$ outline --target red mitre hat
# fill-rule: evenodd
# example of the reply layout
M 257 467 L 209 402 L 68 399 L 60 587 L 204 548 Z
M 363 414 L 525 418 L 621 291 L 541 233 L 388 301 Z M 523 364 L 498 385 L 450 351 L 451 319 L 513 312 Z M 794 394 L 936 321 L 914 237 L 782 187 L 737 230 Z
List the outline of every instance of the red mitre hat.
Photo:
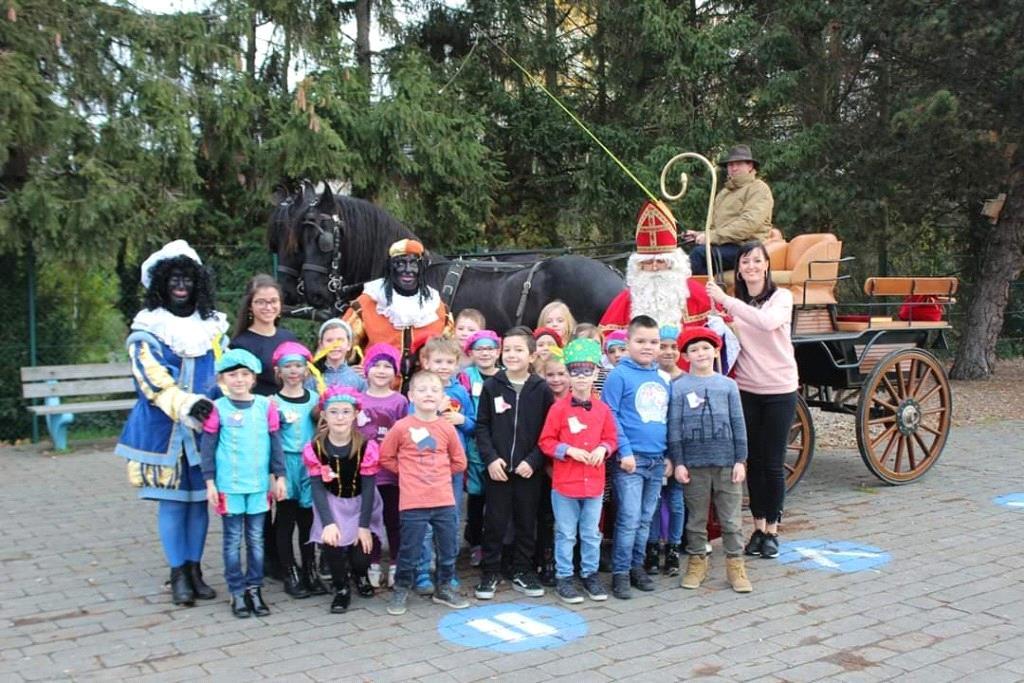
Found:
M 642 206 L 637 216 L 636 233 L 635 237 L 638 254 L 649 254 L 666 253 L 674 251 L 678 247 L 676 221 L 670 209 L 662 202 L 653 202 L 648 200 Z

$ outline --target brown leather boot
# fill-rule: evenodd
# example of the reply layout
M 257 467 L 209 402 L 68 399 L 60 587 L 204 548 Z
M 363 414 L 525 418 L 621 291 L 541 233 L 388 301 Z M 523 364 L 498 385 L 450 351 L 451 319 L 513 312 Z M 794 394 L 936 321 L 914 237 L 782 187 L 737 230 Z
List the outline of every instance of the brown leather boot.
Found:
M 752 585 L 747 576 L 744 559 L 742 556 L 735 557 L 726 557 L 726 564 L 727 580 L 735 592 L 740 593 L 748 593 L 752 591 Z
M 686 571 L 681 581 L 681 587 L 685 589 L 697 589 L 707 577 L 709 565 L 708 555 L 689 555 Z

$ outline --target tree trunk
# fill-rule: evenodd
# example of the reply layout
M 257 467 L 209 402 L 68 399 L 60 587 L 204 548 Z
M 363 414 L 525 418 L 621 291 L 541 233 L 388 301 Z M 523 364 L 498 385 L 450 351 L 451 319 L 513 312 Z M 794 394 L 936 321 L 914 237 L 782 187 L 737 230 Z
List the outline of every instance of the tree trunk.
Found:
M 1018 278 L 1024 265 L 1024 160 L 1018 160 L 1010 174 L 1006 201 L 1001 214 L 983 249 L 982 270 L 968 306 L 967 321 L 950 376 L 955 379 L 985 379 L 993 372 L 996 344 L 1004 322 L 1005 309 L 1008 302 L 1010 284 Z
M 356 31 L 356 59 L 358 66 L 368 90 L 372 90 L 371 48 L 370 43 L 371 11 L 372 0 L 356 0 L 355 7 L 355 14 L 357 26 Z
M 558 72 L 556 59 L 557 51 L 557 11 L 554 0 L 546 0 L 545 7 L 545 56 L 544 75 L 545 87 L 553 94 L 557 92 L 558 80 Z

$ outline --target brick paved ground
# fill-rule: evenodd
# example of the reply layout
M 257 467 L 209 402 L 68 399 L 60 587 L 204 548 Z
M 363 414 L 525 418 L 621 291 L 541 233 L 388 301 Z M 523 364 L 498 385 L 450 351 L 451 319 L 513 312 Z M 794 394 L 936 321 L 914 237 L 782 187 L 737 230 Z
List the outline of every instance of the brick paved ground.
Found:
M 993 505 L 993 496 L 1024 490 L 1024 470 L 1019 466 L 1024 423 L 1002 423 L 954 431 L 941 463 L 925 479 L 904 488 L 881 487 L 852 452 L 818 454 L 806 478 L 789 501 L 784 539 L 817 538 L 854 541 L 887 549 L 893 560 L 876 572 L 828 573 L 759 559 L 750 566 L 755 593 L 741 597 L 726 589 L 717 543 L 711 583 L 703 590 L 685 592 L 664 578 L 659 591 L 630 601 L 588 602 L 578 610 L 587 619 L 589 634 L 558 649 L 509 654 L 451 645 L 438 634 L 437 623 L 449 611 L 416 598 L 405 617 L 387 616 L 383 597 L 354 600 L 355 609 L 342 616 L 327 615 L 327 598 L 290 601 L 274 583 L 265 591 L 274 611 L 267 619 L 236 621 L 221 600 L 189 609 L 173 607 L 161 586 L 167 574 L 155 535 L 154 505 L 134 499 L 109 448 L 93 448 L 55 457 L 27 447 L 0 450 L 2 523 L 0 556 L 0 680 L 135 678 L 158 680 L 282 678 L 459 681 L 502 679 L 521 681 L 557 679 L 661 681 L 701 677 L 711 680 L 951 680 L 1016 681 L 1024 679 L 1024 557 L 1020 551 L 1024 512 Z M 222 594 L 219 524 L 213 525 L 207 547 L 206 574 Z M 527 601 L 506 589 L 498 599 Z

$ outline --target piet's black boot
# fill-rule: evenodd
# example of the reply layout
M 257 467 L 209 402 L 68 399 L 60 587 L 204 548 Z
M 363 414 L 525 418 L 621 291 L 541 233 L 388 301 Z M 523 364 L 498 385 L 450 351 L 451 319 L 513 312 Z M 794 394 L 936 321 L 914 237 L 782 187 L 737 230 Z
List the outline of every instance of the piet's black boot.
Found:
M 216 598 L 216 592 L 208 585 L 204 582 L 201 567 L 199 562 L 187 562 L 185 566 L 188 578 L 196 598 L 202 600 L 210 600 Z
M 196 595 L 188 576 L 186 570 L 187 565 L 171 568 L 170 583 L 173 604 L 180 605 L 193 606 Z

